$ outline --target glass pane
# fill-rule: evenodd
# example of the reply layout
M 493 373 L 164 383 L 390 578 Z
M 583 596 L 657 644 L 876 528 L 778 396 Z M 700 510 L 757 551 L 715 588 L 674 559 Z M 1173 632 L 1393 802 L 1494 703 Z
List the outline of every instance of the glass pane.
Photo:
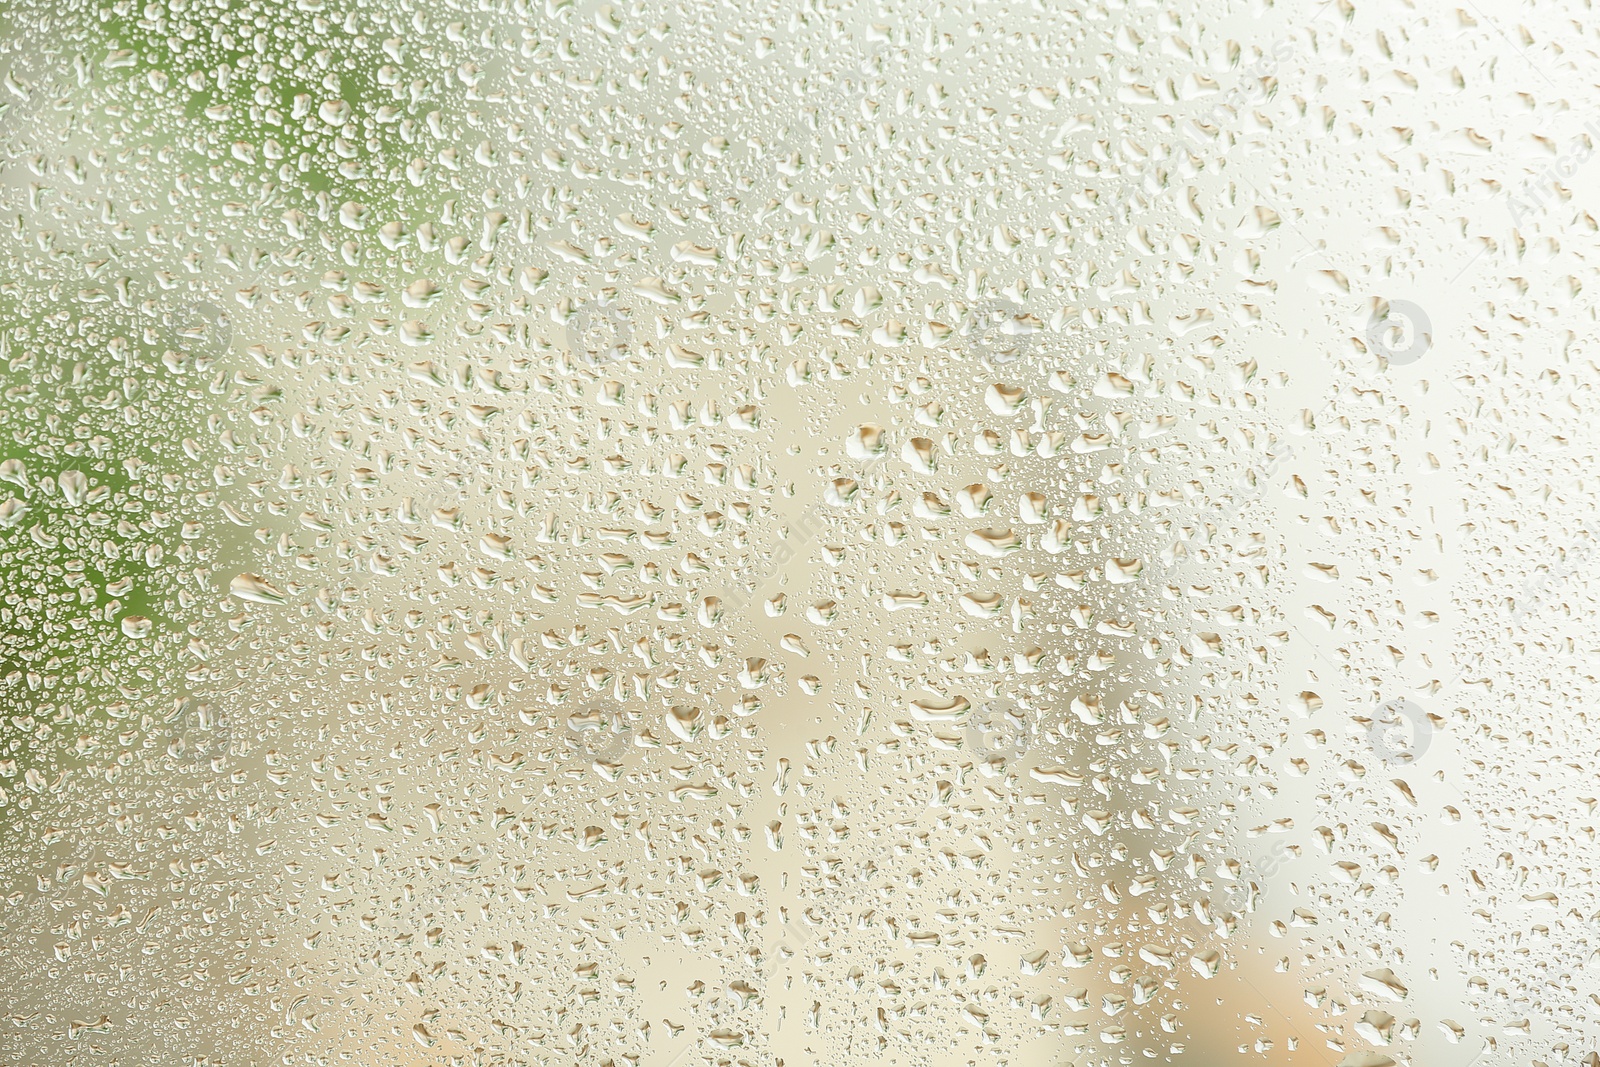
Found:
M 1587 22 L 1551 8 L 1259 3 L 575 3 L 570 0 L 17 0 L 0 10 L 0 366 L 0 933 L 4 1063 L 930 1064 L 1600 1064 L 1593 845 L 1591 389 L 1586 259 L 1595 248 Z

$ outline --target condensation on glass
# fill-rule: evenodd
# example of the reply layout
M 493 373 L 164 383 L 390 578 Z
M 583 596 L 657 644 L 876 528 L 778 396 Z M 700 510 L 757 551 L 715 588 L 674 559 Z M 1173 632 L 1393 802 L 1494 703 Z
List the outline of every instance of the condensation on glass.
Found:
M 1594 20 L 1541 7 L 1331 3 L 605 4 L 518 0 L 19 0 L 0 9 L 0 925 L 4 1063 L 738 1065 L 1264 1063 L 1350 1066 L 1598 1063 L 1593 700 L 1594 176 Z

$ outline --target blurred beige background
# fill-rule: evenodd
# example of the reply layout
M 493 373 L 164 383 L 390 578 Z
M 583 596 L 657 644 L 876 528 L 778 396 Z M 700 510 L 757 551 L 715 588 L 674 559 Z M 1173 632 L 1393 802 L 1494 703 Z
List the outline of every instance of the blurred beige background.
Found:
M 1588 299 L 1591 30 L 1578 9 L 1350 5 L 732 7 L 553 4 L 209 6 L 173 2 L 80 7 L 21 3 L 4 12 L 5 448 L 0 510 L 5 635 L 0 1053 L 6 1063 L 1063 1063 L 1556 1064 L 1596 1051 L 1591 679 Z

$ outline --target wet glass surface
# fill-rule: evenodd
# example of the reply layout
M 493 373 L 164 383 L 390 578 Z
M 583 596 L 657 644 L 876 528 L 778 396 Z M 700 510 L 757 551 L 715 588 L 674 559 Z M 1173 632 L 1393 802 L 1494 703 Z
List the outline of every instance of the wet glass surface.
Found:
M 1349 1067 L 1597 1063 L 1593 546 L 1595 28 L 1587 8 L 1386 3 L 577 4 L 567 0 L 19 1 L 0 7 L 0 938 L 0 1062 L 18 1064 L 1087 1065 L 1229 1062 Z

